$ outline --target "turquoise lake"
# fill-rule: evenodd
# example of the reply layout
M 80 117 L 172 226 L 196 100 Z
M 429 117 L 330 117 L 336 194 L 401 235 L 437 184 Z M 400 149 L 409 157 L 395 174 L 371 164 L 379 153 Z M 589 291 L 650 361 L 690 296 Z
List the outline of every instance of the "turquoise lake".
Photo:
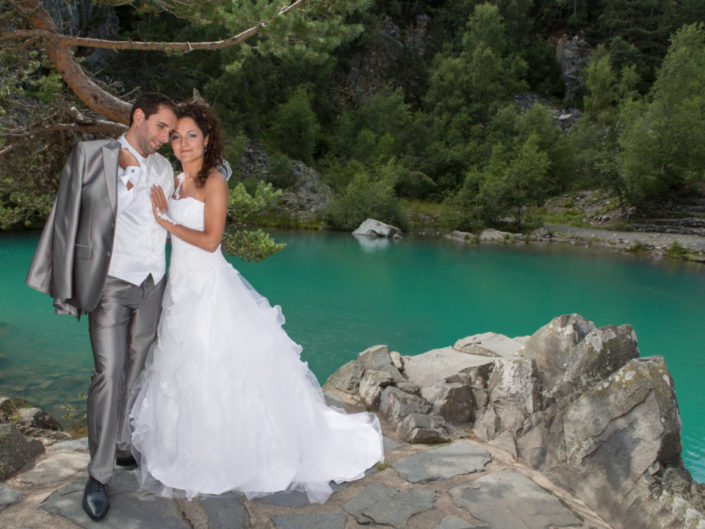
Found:
M 683 423 L 683 458 L 697 481 L 705 482 L 705 422 L 698 419 L 705 404 L 705 394 L 701 385 L 705 379 L 705 266 L 674 262 L 655 263 L 644 258 L 591 249 L 551 246 L 461 246 L 445 240 L 409 240 L 362 244 L 348 234 L 304 233 L 278 233 L 277 239 L 288 244 L 283 251 L 261 263 L 244 263 L 234 258 L 233 263 L 261 293 L 283 308 L 288 333 L 305 348 L 302 355 L 322 383 L 333 371 L 372 344 L 385 344 L 408 356 L 452 344 L 459 338 L 488 331 L 517 336 L 531 334 L 558 315 L 576 312 L 600 325 L 630 323 L 637 332 L 641 355 L 663 355 L 673 376 Z M 0 235 L 0 394 L 21 396 L 40 405 L 70 427 L 81 423 L 85 410 L 85 394 L 93 365 L 87 330 L 87 320 L 54 315 L 50 298 L 26 287 L 23 281 L 39 235 L 35 234 Z

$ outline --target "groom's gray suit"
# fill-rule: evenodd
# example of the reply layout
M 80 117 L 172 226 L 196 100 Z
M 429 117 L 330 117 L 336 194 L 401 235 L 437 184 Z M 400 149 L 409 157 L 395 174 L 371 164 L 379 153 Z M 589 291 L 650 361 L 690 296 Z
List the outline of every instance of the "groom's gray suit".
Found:
M 92 311 L 97 305 L 101 295 L 110 262 L 117 209 L 117 181 L 118 159 L 121 145 L 116 139 L 79 142 L 72 152 L 63 169 L 56 200 L 38 244 L 26 281 L 28 285 L 55 298 L 54 305 L 57 312 L 77 316 Z
M 125 414 L 129 389 L 143 367 L 149 347 L 154 339 L 159 318 L 165 277 L 155 285 L 151 275 L 139 286 L 108 276 L 115 233 L 118 196 L 118 160 L 121 144 L 114 139 L 77 143 L 64 167 L 55 203 L 40 239 L 26 281 L 29 286 L 52 296 L 57 313 L 79 316 L 88 312 L 95 365 L 88 396 L 88 430 L 91 459 L 88 469 L 90 475 L 101 483 L 107 483 L 112 475 L 116 448 L 119 455 L 130 455 L 130 432 L 126 425 Z M 173 185 L 173 178 L 166 186 Z

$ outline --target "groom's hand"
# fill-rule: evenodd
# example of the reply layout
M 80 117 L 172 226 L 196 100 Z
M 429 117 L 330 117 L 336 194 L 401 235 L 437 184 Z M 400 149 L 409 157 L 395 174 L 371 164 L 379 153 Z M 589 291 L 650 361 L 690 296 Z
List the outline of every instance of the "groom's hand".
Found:
M 139 167 L 139 163 L 133 154 L 126 148 L 121 148 L 120 151 L 118 160 L 119 164 L 122 169 L 126 169 L 131 166 Z M 133 189 L 134 185 L 129 179 L 126 185 L 128 190 Z

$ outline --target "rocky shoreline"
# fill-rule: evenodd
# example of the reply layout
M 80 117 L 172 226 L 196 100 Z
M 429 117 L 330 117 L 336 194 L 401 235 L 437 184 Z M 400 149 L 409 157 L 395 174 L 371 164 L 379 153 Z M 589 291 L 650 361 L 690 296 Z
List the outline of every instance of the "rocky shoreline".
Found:
M 671 378 L 662 357 L 639 358 L 636 337 L 630 325 L 598 327 L 576 314 L 557 317 L 531 336 L 511 338 L 491 332 L 462 338 L 453 345 L 409 358 L 382 345 L 368 348 L 333 374 L 323 388 L 329 403 L 349 410 L 374 409 L 380 415 L 385 436 L 385 462 L 370 470 L 359 482 L 341 484 L 325 505 L 308 505 L 300 493 L 283 493 L 251 501 L 234 494 L 195 500 L 163 499 L 139 489 L 132 473 L 118 470 L 111 485 L 112 507 L 103 527 L 217 528 L 342 529 L 383 526 L 399 529 L 541 528 L 602 529 L 679 527 L 686 529 L 705 529 L 705 485 L 694 482 L 680 459 L 680 417 Z M 26 411 L 3 398 L 0 437 L 0 526 L 9 528 L 50 527 L 65 529 L 94 526 L 79 506 L 88 458 L 86 440 L 68 440 L 40 410 Z M 7 467 L 11 456 L 17 458 L 13 467 Z
M 326 383 L 325 391 L 351 403 L 362 401 L 388 421 L 400 438 L 407 442 L 443 443 L 472 434 L 502 449 L 584 501 L 615 528 L 653 528 L 674 527 L 700 529 L 705 528 L 705 485 L 696 483 L 681 461 L 681 422 L 672 379 L 661 356 L 639 358 L 636 336 L 630 325 L 598 327 L 576 314 L 557 317 L 530 337 L 512 338 L 492 333 L 468 337 L 451 346 L 408 358 L 381 345 L 360 353 L 359 358 L 340 368 Z
M 547 224 L 529 234 L 517 233 L 488 229 L 478 233 L 454 231 L 442 235 L 446 238 L 464 244 L 494 243 L 507 244 L 558 244 L 614 250 L 635 254 L 647 255 L 655 259 L 673 258 L 705 264 L 705 237 L 691 234 L 678 234 L 658 232 L 618 231 L 605 229 L 583 228 Z
M 491 228 L 476 232 L 468 232 L 456 230 L 445 232 L 431 227 L 417 229 L 414 233 L 423 237 L 441 237 L 463 245 L 488 244 L 557 244 L 613 250 L 650 257 L 657 260 L 669 258 L 700 263 L 705 263 L 705 236 L 695 234 L 642 231 L 619 231 L 610 229 L 584 228 L 553 224 L 547 224 L 529 233 L 503 231 Z M 354 237 L 368 239 L 400 239 L 404 236 L 399 228 L 368 217 L 353 233 Z

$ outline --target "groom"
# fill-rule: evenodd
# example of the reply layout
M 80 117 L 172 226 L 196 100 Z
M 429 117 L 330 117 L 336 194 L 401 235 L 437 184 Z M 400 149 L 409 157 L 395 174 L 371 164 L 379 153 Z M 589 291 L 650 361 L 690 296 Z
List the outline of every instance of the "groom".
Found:
M 108 487 L 114 464 L 129 466 L 136 464 L 131 455 L 130 431 L 126 415 L 130 389 L 144 366 L 146 355 L 155 337 L 165 283 L 165 251 L 166 231 L 154 221 L 149 193 L 152 184 L 160 185 L 168 198 L 173 192 L 174 179 L 171 164 L 156 151 L 167 141 L 177 122 L 174 103 L 162 94 L 146 93 L 138 98 L 131 109 L 129 130 L 118 139 L 78 142 L 63 169 L 55 203 L 39 241 L 26 281 L 29 286 L 52 296 L 57 313 L 79 316 L 88 312 L 90 337 L 94 356 L 94 369 L 88 394 L 87 413 L 90 456 L 83 506 L 88 515 L 97 520 L 104 517 L 109 508 Z M 120 168 L 119 159 L 129 158 L 129 153 L 137 159 L 139 166 Z

